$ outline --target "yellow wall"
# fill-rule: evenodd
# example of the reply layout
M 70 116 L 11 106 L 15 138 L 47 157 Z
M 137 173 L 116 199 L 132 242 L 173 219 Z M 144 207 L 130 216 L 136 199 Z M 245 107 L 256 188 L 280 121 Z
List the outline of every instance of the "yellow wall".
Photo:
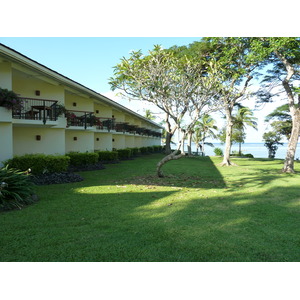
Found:
M 13 155 L 19 155 L 35 153 L 54 154 L 65 154 L 65 144 L 64 129 L 57 129 L 38 127 L 13 127 Z M 39 141 L 35 139 L 37 135 L 41 135 L 41 140 Z
M 112 118 L 112 109 L 113 108 L 109 107 L 103 105 L 97 104 L 95 102 L 94 108 L 94 112 L 96 117 L 108 118 Z M 96 111 L 97 110 L 100 112 L 96 113 Z
M 125 117 L 124 113 L 119 112 L 115 110 L 112 110 L 112 115 L 114 115 L 114 117 L 116 120 L 116 122 L 125 122 Z
M 92 132 L 77 130 L 66 130 L 65 134 L 65 138 L 66 152 L 74 151 L 77 152 L 93 152 L 94 150 L 94 133 Z M 78 140 L 74 140 L 74 137 L 78 138 L 76 139 Z
M 5 88 L 9 90 L 12 90 L 12 73 L 11 64 L 8 62 L 0 62 L 0 86 L 1 88 Z
M 96 150 L 107 151 L 111 151 L 113 147 L 112 144 L 112 134 L 110 133 L 95 133 L 94 140 L 95 151 Z M 98 141 L 97 142 L 97 137 L 100 140 Z
M 54 100 L 58 100 L 60 103 L 64 103 L 64 86 L 51 84 L 42 80 L 37 77 L 27 75 L 17 70 L 13 70 L 13 82 L 12 87 L 13 91 L 20 95 L 22 97 L 26 97 L 40 99 Z M 34 94 L 36 90 L 40 90 L 40 95 L 38 96 Z
M 119 149 L 123 149 L 126 148 L 125 137 L 125 135 L 121 135 L 116 134 L 112 135 L 112 137 L 114 140 L 112 143 L 113 148 Z
M 135 146 L 135 136 L 125 136 L 125 148 L 134 148 Z
M 66 109 L 71 110 L 79 111 L 83 111 L 94 112 L 94 105 L 93 100 L 88 98 L 82 97 L 78 95 L 69 93 L 70 92 L 66 92 L 65 95 L 65 105 Z M 73 103 L 76 103 L 76 106 L 73 106 Z
M 1 139 L 0 146 L 0 166 L 2 166 L 2 164 L 1 162 L 12 157 L 13 153 L 13 144 L 12 135 L 13 137 L 12 130 L 12 124 L 10 123 L 0 123 L 0 135 Z

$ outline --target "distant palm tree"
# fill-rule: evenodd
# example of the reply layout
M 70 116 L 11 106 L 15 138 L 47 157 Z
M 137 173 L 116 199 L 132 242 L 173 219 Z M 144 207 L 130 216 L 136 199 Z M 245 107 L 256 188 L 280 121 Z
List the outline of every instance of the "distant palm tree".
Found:
M 150 120 L 154 120 L 155 118 L 155 117 L 151 111 L 150 109 L 146 109 L 145 112 L 145 118 L 149 119 Z
M 245 136 L 245 130 L 247 126 L 251 127 L 257 130 L 257 118 L 253 116 L 253 112 L 250 108 L 242 106 L 241 105 L 237 112 L 233 117 L 233 124 L 234 122 L 233 129 L 234 129 L 239 133 L 237 137 L 236 136 L 236 140 L 239 144 L 239 155 L 241 155 L 241 144 L 244 143 Z
M 210 115 L 206 114 L 201 117 L 201 118 L 196 124 L 194 130 L 193 141 L 196 145 L 197 153 L 198 151 L 199 147 L 204 154 L 204 145 L 207 145 L 213 147 L 213 145 L 214 144 L 205 142 L 205 141 L 208 137 L 217 138 L 216 133 L 213 131 L 218 130 L 218 129 L 216 125 L 215 126 L 216 122 Z

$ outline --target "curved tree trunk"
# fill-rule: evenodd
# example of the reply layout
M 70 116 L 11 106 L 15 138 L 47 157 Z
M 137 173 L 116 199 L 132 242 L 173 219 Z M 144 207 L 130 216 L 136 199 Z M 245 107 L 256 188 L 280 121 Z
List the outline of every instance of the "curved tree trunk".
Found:
M 164 177 L 164 174 L 162 170 L 163 165 L 167 163 L 168 161 L 172 160 L 176 160 L 181 158 L 185 156 L 185 154 L 183 153 L 177 155 L 177 150 L 176 150 L 162 159 L 157 165 L 157 176 L 161 178 Z
M 164 175 L 162 169 L 163 165 L 167 163 L 168 161 L 180 159 L 180 158 L 185 157 L 185 154 L 184 149 L 182 150 L 180 154 L 177 154 L 179 149 L 183 149 L 182 148 L 183 143 L 184 145 L 185 133 L 186 132 L 182 131 L 183 135 L 181 138 L 181 139 L 178 144 L 177 149 L 162 159 L 157 165 L 157 176 L 162 178 Z
M 300 111 L 299 109 L 295 109 L 292 116 L 292 129 L 291 136 L 289 140 L 287 152 L 283 168 L 282 167 L 282 172 L 287 173 L 295 173 L 294 168 L 294 162 L 297 145 L 300 132 Z

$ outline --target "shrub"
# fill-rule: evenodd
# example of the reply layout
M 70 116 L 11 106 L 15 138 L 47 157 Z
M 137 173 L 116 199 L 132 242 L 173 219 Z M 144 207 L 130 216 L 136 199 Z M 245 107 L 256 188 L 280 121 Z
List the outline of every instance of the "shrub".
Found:
M 214 151 L 215 155 L 219 156 L 223 156 L 223 152 L 221 148 L 215 148 Z
M 175 155 L 177 155 L 181 154 L 181 150 L 171 149 L 171 153 L 174 153 L 176 151 Z
M 36 201 L 36 198 L 33 197 L 34 191 L 34 185 L 30 179 L 30 176 L 23 172 L 18 171 L 10 168 L 6 167 L 0 169 L 0 210 L 7 210 L 15 208 L 20 208 L 25 205 L 30 204 Z
M 140 149 L 138 148 L 130 148 L 131 152 L 131 155 L 134 156 L 138 156 L 140 153 Z
M 249 154 L 245 154 L 242 156 L 249 158 L 254 158 L 254 156 L 252 154 L 248 153 Z
M 98 155 L 98 160 L 101 162 L 106 162 L 117 161 L 118 159 L 118 152 L 116 151 L 95 151 Z
M 140 153 L 143 154 L 147 154 L 148 152 L 148 148 L 146 147 L 141 147 L 140 149 Z
M 130 154 L 132 153 L 130 149 L 119 149 L 117 150 L 118 154 L 118 158 L 121 160 L 127 159 L 131 158 L 132 155 Z
M 34 154 L 27 154 L 20 156 L 16 156 L 13 158 L 6 161 L 5 164 L 8 164 L 10 168 L 17 169 L 21 171 L 26 171 L 30 169 L 32 174 L 41 174 L 48 173 L 63 172 L 67 171 L 69 164 L 70 158 L 66 156 L 62 155 L 56 155 Z
M 162 152 L 163 148 L 163 147 L 159 145 L 155 145 L 153 146 L 154 152 L 158 153 Z
M 84 153 L 76 152 L 70 152 L 66 154 L 69 158 L 70 156 L 70 165 L 73 166 L 82 166 L 96 164 L 98 161 L 98 154 L 94 152 L 88 152 Z
M 148 153 L 153 153 L 154 151 L 154 150 L 153 146 L 150 146 L 146 147 L 148 151 Z

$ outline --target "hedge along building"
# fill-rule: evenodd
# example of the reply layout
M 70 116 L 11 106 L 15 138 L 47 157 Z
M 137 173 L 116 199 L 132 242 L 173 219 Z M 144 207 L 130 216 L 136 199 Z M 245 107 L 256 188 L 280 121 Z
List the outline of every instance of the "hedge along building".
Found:
M 34 153 L 57 154 L 64 154 L 71 151 L 86 152 L 92 152 L 96 150 L 107 150 L 161 145 L 161 126 L 102 95 L 60 74 L 0 43 L 0 88 L 10 90 L 16 93 L 21 100 L 21 107 L 9 109 L 0 106 L 0 162 L 13 156 Z

